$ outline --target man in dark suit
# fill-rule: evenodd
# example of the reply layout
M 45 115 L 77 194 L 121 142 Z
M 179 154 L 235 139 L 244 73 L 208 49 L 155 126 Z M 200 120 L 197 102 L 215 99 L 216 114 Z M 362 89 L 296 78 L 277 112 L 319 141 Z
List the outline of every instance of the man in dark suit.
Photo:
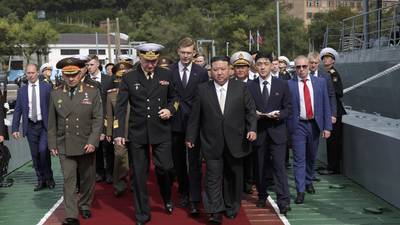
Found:
M 319 139 L 321 132 L 323 138 L 329 138 L 332 126 L 329 99 L 326 81 L 324 78 L 310 76 L 308 68 L 309 64 L 307 57 L 303 56 L 298 56 L 295 60 L 296 74 L 293 79 L 289 80 L 288 83 L 292 97 L 292 113 L 288 120 L 288 128 L 292 138 L 293 155 L 294 157 L 293 164 L 297 196 L 295 202 L 297 204 L 301 204 L 304 202 L 305 190 L 312 186 L 314 175 L 314 165 L 318 147 Z
M 146 224 L 151 218 L 149 200 L 146 183 L 148 178 L 150 157 L 150 146 L 152 149 L 152 159 L 155 165 L 155 171 L 166 212 L 172 215 L 173 208 L 171 197 L 171 186 L 170 171 L 173 167 L 173 163 L 171 151 L 171 127 L 170 118 L 176 111 L 174 104 L 177 100 L 176 93 L 172 80 L 172 75 L 171 71 L 157 66 L 159 53 L 163 46 L 152 43 L 147 43 L 135 47 L 140 53 L 140 63 L 136 69 L 123 76 L 119 88 L 116 105 L 116 121 L 114 121 L 114 137 L 115 144 L 120 145 L 125 144 L 125 127 L 126 109 L 129 101 L 130 107 L 128 138 L 129 139 L 128 148 L 131 153 L 132 164 L 133 168 L 133 181 L 132 186 L 134 194 L 134 201 L 136 216 L 136 224 Z
M 233 67 L 235 79 L 246 83 L 249 81 L 249 77 L 250 67 L 253 63 L 253 57 L 247 52 L 243 51 L 238 51 L 231 55 L 230 62 Z M 253 191 L 252 187 L 255 182 L 254 175 L 254 164 L 255 156 L 253 152 L 247 156 L 243 160 L 243 170 L 244 168 L 243 175 L 244 183 L 243 192 L 251 195 Z
M 52 88 L 51 85 L 43 81 L 39 81 L 38 76 L 38 68 L 36 64 L 28 64 L 26 67 L 26 74 L 28 81 L 28 85 L 23 86 L 18 90 L 15 110 L 13 115 L 12 130 L 12 134 L 14 138 L 19 139 L 21 136 L 19 131 L 21 116 L 23 128 L 22 136 L 26 136 L 30 147 L 31 155 L 37 178 L 37 184 L 34 189 L 34 191 L 38 191 L 46 187 L 46 186 L 51 189 L 55 187 L 51 165 L 50 153 L 47 147 L 48 110 L 49 99 Z
M 112 183 L 113 166 L 114 158 L 114 149 L 112 144 L 105 139 L 106 128 L 103 124 L 102 132 L 100 136 L 100 143 L 98 148 L 96 151 L 96 181 L 104 181 L 109 184 Z M 106 110 L 107 92 L 110 88 L 112 83 L 111 77 L 107 75 L 102 73 L 99 68 L 100 64 L 99 60 L 97 55 L 89 55 L 88 59 L 86 64 L 88 72 L 85 77 L 84 82 L 99 88 L 101 94 L 101 98 L 103 107 L 103 115 L 106 115 Z
M 325 71 L 327 71 L 332 82 L 335 94 L 336 104 L 336 109 L 335 113 L 336 115 L 336 119 L 334 123 L 331 136 L 327 140 L 327 153 L 328 169 L 324 174 L 337 174 L 341 172 L 341 164 L 343 152 L 343 135 L 342 131 L 343 127 L 342 122 L 342 116 L 346 114 L 342 101 L 343 93 L 343 86 L 341 78 L 339 73 L 334 67 L 335 61 L 338 57 L 338 53 L 333 49 L 328 47 L 321 50 L 321 58 L 323 61 Z
M 260 52 L 256 57 L 256 66 L 259 72 L 259 77 L 248 83 L 249 90 L 255 101 L 258 116 L 257 131 L 258 136 L 253 146 L 257 154 L 256 161 L 256 174 L 258 195 L 259 199 L 256 206 L 260 208 L 265 208 L 268 195 L 267 188 L 267 163 L 272 163 L 272 171 L 275 185 L 275 189 L 277 196 L 277 203 L 281 214 L 286 214 L 290 209 L 290 195 L 285 166 L 286 146 L 287 137 L 286 120 L 291 112 L 291 101 L 290 92 L 286 81 L 272 76 L 271 70 L 272 64 L 272 55 Z
M 254 102 L 247 88 L 245 83 L 233 79 L 229 80 L 229 58 L 225 57 L 214 57 L 211 61 L 211 69 L 213 80 L 200 85 L 193 106 L 191 115 L 189 119 L 186 137 L 186 143 L 188 148 L 195 148 L 195 141 L 200 133 L 200 143 L 202 152 L 206 161 L 205 190 L 203 201 L 206 213 L 210 213 L 209 222 L 219 224 L 222 222 L 222 212 L 225 211 L 227 217 L 231 219 L 235 218 L 240 208 L 242 190 L 243 186 L 243 157 L 251 153 L 250 143 L 256 139 L 256 115 Z
M 189 214 L 196 217 L 199 213 L 198 205 L 201 199 L 201 163 L 200 150 L 198 145 L 194 148 L 187 151 L 185 144 L 185 135 L 189 116 L 191 112 L 192 106 L 198 85 L 209 80 L 207 72 L 204 68 L 196 64 L 192 63 L 193 57 L 195 53 L 195 42 L 189 38 L 184 38 L 179 42 L 179 46 L 177 51 L 180 59 L 177 63 L 170 66 L 173 76 L 173 83 L 177 91 L 177 100 L 174 104 L 176 111 L 172 118 L 172 151 L 174 163 L 174 171 L 177 177 L 179 186 L 178 190 L 181 196 L 181 201 L 180 203 L 182 207 L 187 207 L 190 201 L 189 210 Z
M 64 180 L 64 202 L 66 218 L 62 224 L 65 225 L 79 225 L 79 211 L 84 219 L 89 219 L 91 216 L 91 207 L 94 195 L 95 181 L 95 148 L 98 144 L 102 126 L 103 125 L 102 104 L 99 90 L 92 85 L 86 84 L 81 81 L 81 72 L 80 68 L 85 66 L 84 62 L 75 58 L 64 58 L 57 63 L 56 67 L 62 70 L 62 74 L 65 84 L 56 88 L 51 94 L 49 105 L 49 115 L 48 146 L 53 155 L 59 156 Z M 76 193 L 75 189 L 77 181 L 77 173 L 80 177 L 80 194 Z

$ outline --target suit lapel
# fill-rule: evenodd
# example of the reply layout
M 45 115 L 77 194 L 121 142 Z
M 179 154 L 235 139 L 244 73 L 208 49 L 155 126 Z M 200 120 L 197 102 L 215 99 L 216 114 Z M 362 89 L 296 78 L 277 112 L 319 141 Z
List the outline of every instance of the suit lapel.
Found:
M 257 104 L 259 106 L 260 110 L 264 110 L 264 101 L 262 95 L 261 89 L 259 83 L 259 77 L 258 77 L 252 81 L 249 81 L 249 84 L 253 86 L 252 88 L 255 92 L 254 95 L 255 93 L 254 99 L 255 97 L 255 102 L 259 104 Z
M 229 107 L 231 104 L 231 103 L 233 96 L 231 96 L 235 93 L 234 89 L 235 91 L 235 82 L 231 81 L 229 81 L 228 86 L 226 93 L 226 97 L 225 102 L 224 111 L 225 115 L 227 111 L 228 113 Z M 240 82 L 242 82 L 241 80 Z
M 300 91 L 298 81 L 297 75 L 296 74 L 292 80 L 292 85 L 294 85 L 293 91 L 294 90 L 298 90 L 293 92 L 295 93 L 291 93 L 294 94 L 295 99 L 295 103 L 297 106 L 300 114 L 300 93 L 299 95 Z
M 212 103 L 216 109 L 220 114 L 221 116 L 222 114 L 222 112 L 219 105 L 218 97 L 216 93 L 215 84 L 214 86 L 214 81 L 210 81 L 208 87 L 209 85 L 209 89 L 208 93 L 209 92 Z
M 315 77 L 310 76 L 311 81 L 313 90 L 313 97 L 314 103 L 314 107 L 313 111 L 315 112 L 315 105 L 317 105 L 316 102 L 318 98 L 315 97 L 318 95 L 320 95 L 318 87 L 317 79 L 316 81 Z
M 39 82 L 39 88 L 40 98 L 40 102 L 41 112 L 43 116 L 43 110 L 45 107 L 44 103 L 45 95 L 44 84 L 41 82 Z
M 184 89 L 182 83 L 182 79 L 181 81 L 180 75 L 179 66 L 177 62 L 175 65 L 174 63 L 173 72 L 172 70 L 173 74 L 173 75 L 177 85 L 177 87 L 176 87 L 179 92 L 182 92 Z
M 270 103 L 274 97 L 274 96 L 276 92 L 276 88 L 277 90 L 276 84 L 273 84 L 277 81 L 274 79 L 278 79 L 274 77 L 272 77 L 270 87 L 270 92 L 268 100 L 266 107 L 267 109 L 270 105 Z
M 192 66 L 191 71 L 190 73 L 188 82 L 186 88 L 190 88 L 192 84 L 194 84 L 196 79 L 197 79 L 198 74 L 197 73 L 196 69 L 193 64 L 192 62 Z

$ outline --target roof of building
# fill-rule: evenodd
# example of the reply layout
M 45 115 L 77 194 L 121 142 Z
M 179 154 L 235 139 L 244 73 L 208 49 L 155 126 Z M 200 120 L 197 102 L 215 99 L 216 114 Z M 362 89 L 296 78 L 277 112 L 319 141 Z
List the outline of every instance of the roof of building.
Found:
M 58 40 L 56 44 L 96 44 L 96 34 L 94 33 L 65 33 L 61 33 Z M 97 44 L 102 45 L 106 45 L 107 43 L 107 34 L 102 33 L 98 33 L 98 38 L 97 36 L 98 41 Z M 123 35 L 121 35 L 120 42 L 121 45 L 128 45 L 129 41 L 126 39 L 122 38 Z M 115 45 L 115 37 L 112 33 L 111 36 L 111 44 Z

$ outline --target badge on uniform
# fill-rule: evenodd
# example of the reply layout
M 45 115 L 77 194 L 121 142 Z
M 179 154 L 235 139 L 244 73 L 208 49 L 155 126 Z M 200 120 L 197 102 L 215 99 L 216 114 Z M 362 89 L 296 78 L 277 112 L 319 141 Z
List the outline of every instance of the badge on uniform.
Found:
M 161 80 L 159 81 L 160 85 L 165 86 L 169 85 L 169 81 Z
M 81 104 L 90 105 L 93 103 L 90 101 L 87 91 L 86 93 L 85 91 L 85 97 L 84 98 L 81 102 Z
M 331 74 L 335 73 L 335 71 L 336 70 L 332 69 L 329 71 Z
M 337 77 L 333 77 L 333 82 L 337 82 L 338 81 Z
M 275 96 L 279 96 L 280 95 L 278 91 L 277 93 L 276 91 Z
M 135 83 L 134 86 L 135 86 L 135 90 L 138 90 L 139 89 L 140 83 Z

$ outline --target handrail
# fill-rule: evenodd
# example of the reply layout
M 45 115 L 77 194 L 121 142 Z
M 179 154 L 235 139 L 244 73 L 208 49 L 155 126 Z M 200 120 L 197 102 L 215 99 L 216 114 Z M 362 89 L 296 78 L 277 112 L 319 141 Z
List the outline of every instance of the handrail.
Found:
M 343 93 L 346 94 L 351 91 L 365 84 L 377 79 L 385 76 L 392 73 L 393 72 L 400 69 L 400 63 L 397 64 L 387 69 L 360 82 L 345 89 L 344 89 Z

